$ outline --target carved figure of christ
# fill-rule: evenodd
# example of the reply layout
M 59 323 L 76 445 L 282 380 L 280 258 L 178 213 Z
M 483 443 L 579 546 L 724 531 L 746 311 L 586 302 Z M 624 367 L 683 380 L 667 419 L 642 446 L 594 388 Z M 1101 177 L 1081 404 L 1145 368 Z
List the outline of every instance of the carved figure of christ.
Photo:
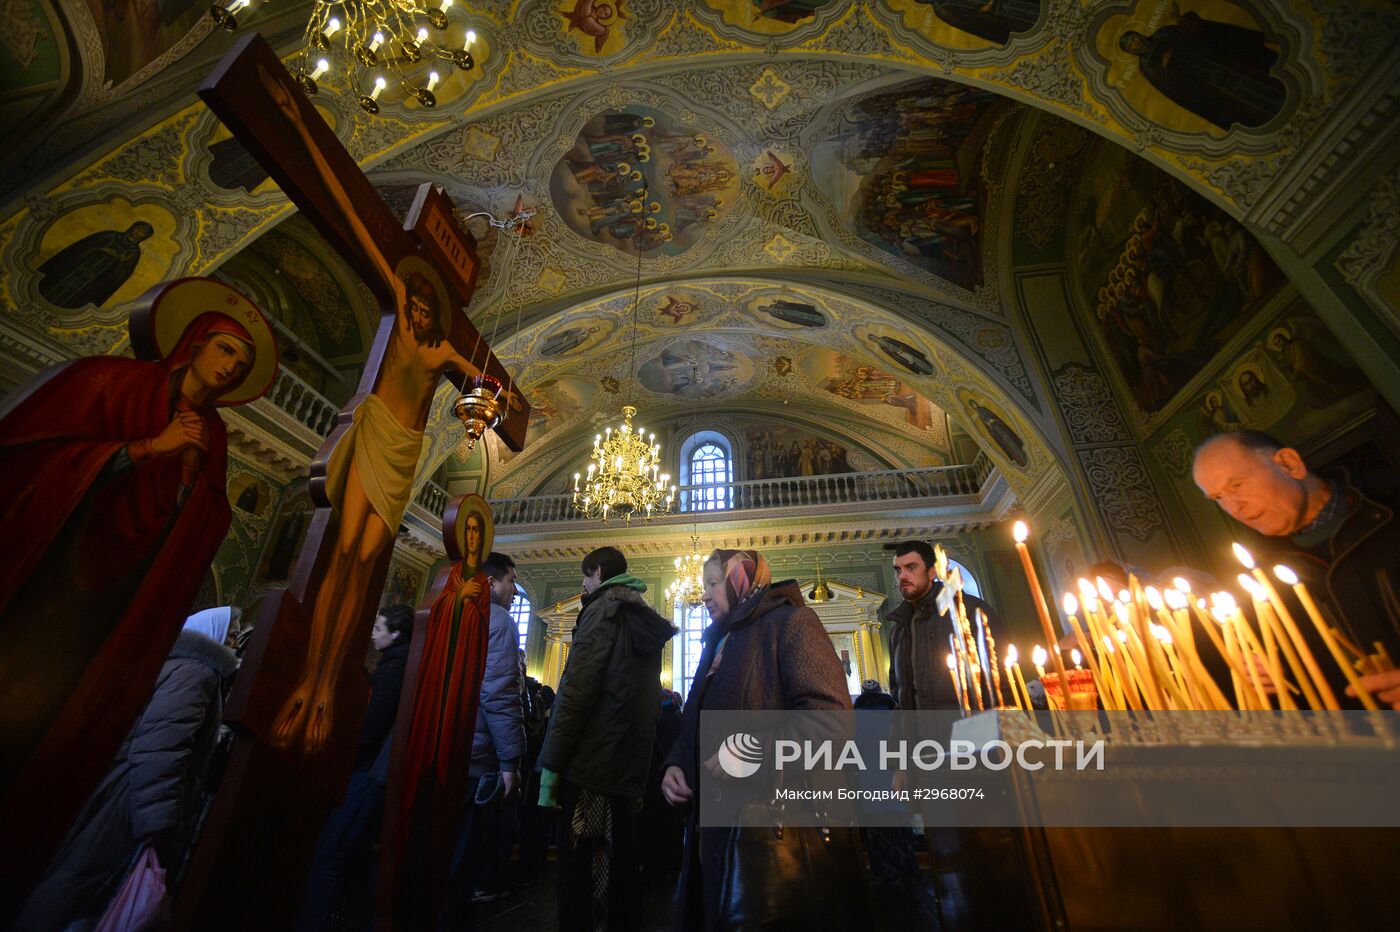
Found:
M 484 369 L 507 384 L 510 380 L 493 356 L 479 352 L 480 337 L 459 308 L 470 298 L 472 280 L 459 266 L 466 260 L 474 277 L 475 250 L 454 226 L 452 233 L 461 239 L 443 275 L 441 243 L 425 243 L 404 231 L 263 40 L 253 34 L 227 57 L 200 94 L 275 178 L 290 197 L 355 268 L 367 271 L 365 281 L 392 312 L 381 324 L 348 425 L 339 427 L 313 463 L 313 484 L 319 465 L 325 469 L 319 487 L 339 516 L 339 524 L 319 542 L 321 551 L 330 550 L 310 607 L 309 640 L 305 664 L 265 737 L 282 750 L 313 755 L 323 748 L 334 730 L 336 685 L 355 644 L 363 641 L 360 623 L 379 593 L 371 591 L 377 564 L 393 540 L 410 496 L 427 418 L 436 386 L 445 372 L 472 377 Z M 513 407 L 498 430 L 511 448 L 521 448 L 528 410 Z

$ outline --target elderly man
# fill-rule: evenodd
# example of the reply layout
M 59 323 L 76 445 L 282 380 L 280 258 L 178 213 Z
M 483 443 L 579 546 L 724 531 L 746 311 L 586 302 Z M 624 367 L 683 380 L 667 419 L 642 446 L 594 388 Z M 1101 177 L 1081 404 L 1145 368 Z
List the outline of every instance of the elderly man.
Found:
M 1261 432 L 1245 430 L 1216 434 L 1196 449 L 1192 477 L 1203 493 L 1234 519 L 1277 542 L 1277 551 L 1269 554 L 1270 563 L 1285 562 L 1304 578 L 1329 615 L 1354 643 L 1370 651 L 1378 642 L 1394 657 L 1400 656 L 1400 520 L 1396 520 L 1394 504 L 1369 497 L 1350 483 L 1344 471 L 1311 472 L 1298 451 Z M 1361 684 L 1395 709 L 1400 709 L 1400 669 L 1363 677 Z

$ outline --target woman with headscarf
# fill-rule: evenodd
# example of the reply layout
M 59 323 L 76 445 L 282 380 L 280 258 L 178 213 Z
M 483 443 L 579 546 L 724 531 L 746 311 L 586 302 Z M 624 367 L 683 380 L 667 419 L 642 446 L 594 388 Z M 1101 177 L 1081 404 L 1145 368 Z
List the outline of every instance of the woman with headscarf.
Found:
M 0 857 L 0 912 L 32 877 L 26 858 L 47 861 L 151 693 L 151 688 L 229 526 L 226 430 L 216 408 L 252 401 L 263 393 L 277 373 L 277 354 L 266 319 L 244 297 L 211 280 L 191 279 L 169 286 L 132 322 L 132 341 L 152 358 L 86 357 L 52 368 L 12 396 L 0 416 L 0 537 L 23 544 L 0 567 L 0 824 L 5 824 L 9 846 L 25 858 Z M 213 298 L 228 310 L 200 311 Z M 167 298 L 190 287 L 189 301 Z
M 700 711 L 848 710 L 852 708 L 843 672 L 830 639 L 817 614 L 805 605 L 800 588 L 794 580 L 772 583 L 769 562 L 756 551 L 715 550 L 703 568 L 704 602 L 713 621 L 703 634 L 703 648 L 683 712 L 681 732 L 667 758 L 661 792 L 673 806 L 691 802 L 678 898 L 677 929 L 684 931 L 715 927 L 718 918 L 726 848 L 731 828 L 699 828 L 697 791 L 706 791 L 716 779 L 714 762 L 703 760 L 697 750 Z
M 156 690 L 69 833 L 47 873 L 31 895 L 14 929 L 18 932 L 67 929 L 71 923 L 101 917 L 140 850 L 150 843 L 170 883 L 182 862 L 194 828 L 200 794 L 221 721 L 225 685 L 238 666 L 230 641 L 231 607 L 223 606 L 190 615 L 159 675 Z

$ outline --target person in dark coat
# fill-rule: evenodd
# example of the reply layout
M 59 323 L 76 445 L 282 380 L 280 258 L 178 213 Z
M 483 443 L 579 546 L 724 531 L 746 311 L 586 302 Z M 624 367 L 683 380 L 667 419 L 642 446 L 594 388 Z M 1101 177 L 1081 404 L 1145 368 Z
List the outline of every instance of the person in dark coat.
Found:
M 1265 538 L 1256 559 L 1262 567 L 1285 564 L 1303 580 L 1328 619 L 1354 644 L 1371 654 L 1379 643 L 1393 660 L 1400 657 L 1400 536 L 1394 475 L 1370 477 L 1375 490 L 1358 488 L 1344 470 L 1312 471 L 1298 451 L 1259 431 L 1243 430 L 1214 435 L 1196 448 L 1192 475 L 1198 487 L 1227 514 Z M 1399 669 L 1365 675 L 1360 682 L 1380 702 L 1400 711 L 1400 673 Z M 1337 689 L 1353 695 L 1334 665 L 1326 665 Z M 1314 626 L 1304 625 L 1305 636 L 1312 640 Z M 1319 639 L 1313 643 L 1314 653 L 1325 650 Z
M 951 610 L 939 612 L 938 599 L 943 587 L 935 572 L 935 556 L 932 546 L 922 541 L 907 541 L 896 547 L 893 565 L 903 602 L 888 614 L 890 661 L 889 681 L 891 694 L 901 710 L 958 710 L 960 705 L 952 679 L 948 676 L 945 660 L 954 626 Z M 996 616 L 989 604 L 964 591 L 963 600 L 970 620 L 978 610 L 985 613 L 989 623 L 995 625 Z
M 561 807 L 559 855 L 558 916 L 561 930 L 634 929 L 640 921 L 640 883 L 636 841 L 635 808 L 643 793 L 657 720 L 657 692 L 664 646 L 677 629 L 653 610 L 643 598 L 647 584 L 627 572 L 626 557 L 614 547 L 603 547 L 590 552 L 582 562 L 584 597 L 540 758 L 542 771 L 539 805 Z M 608 858 L 594 857 L 600 846 L 608 849 Z
M 696 792 L 708 790 L 716 764 L 701 760 L 697 748 L 701 710 L 851 710 L 844 674 L 830 639 L 817 614 L 805 605 L 799 585 L 793 580 L 772 584 L 768 561 L 755 551 L 718 550 L 711 554 L 703 569 L 705 604 L 713 621 L 703 634 L 703 648 L 683 712 L 681 732 L 670 751 L 662 783 L 663 794 L 673 806 L 690 803 L 678 899 L 677 928 L 683 931 L 714 927 L 719 908 L 724 856 L 730 828 L 699 828 Z
M 319 838 L 296 926 L 299 932 L 317 932 L 330 927 L 333 911 L 346 895 L 354 895 L 364 910 L 373 902 L 369 892 L 374 877 L 372 849 L 380 828 L 387 777 L 387 742 L 397 714 L 414 619 L 414 610 L 408 605 L 393 605 L 383 608 L 374 623 L 371 642 L 380 655 L 371 677 L 371 695 L 360 734 L 356 758 L 344 800 L 328 817 Z
M 190 616 L 160 672 L 153 695 L 121 747 L 108 772 L 84 808 L 45 875 L 31 895 L 14 927 L 17 932 L 44 932 L 66 928 L 75 921 L 100 919 L 138 853 L 147 844 L 153 845 L 161 866 L 172 871 L 180 864 L 191 838 L 198 798 L 221 720 L 225 685 L 238 667 L 233 651 L 226 644 L 231 614 L 227 606 Z

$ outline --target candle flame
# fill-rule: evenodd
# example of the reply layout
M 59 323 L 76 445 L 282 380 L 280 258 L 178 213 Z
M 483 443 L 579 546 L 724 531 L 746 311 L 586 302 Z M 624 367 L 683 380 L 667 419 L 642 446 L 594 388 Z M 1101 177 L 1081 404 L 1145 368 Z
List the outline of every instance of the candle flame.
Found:
M 1112 591 L 1102 576 L 1098 576 L 1095 580 L 1095 584 L 1098 592 L 1104 602 L 1112 602 L 1114 597 Z
M 1077 586 L 1082 596 L 1087 598 L 1095 593 L 1095 589 L 1088 579 L 1082 577 L 1077 580 Z
M 1156 639 L 1166 644 L 1172 644 L 1172 639 L 1170 633 L 1164 626 L 1153 624 L 1150 627 L 1151 632 Z
M 1102 635 L 1102 641 L 1106 649 L 1110 653 L 1115 653 L 1116 650 L 1111 640 L 1107 635 Z
M 1026 541 L 1029 535 L 1029 528 L 1025 521 L 1017 520 L 1013 527 L 1013 532 L 1014 538 L 1017 543 L 1022 543 Z
M 1188 606 L 1188 601 L 1187 596 L 1177 589 L 1169 589 L 1164 591 L 1163 595 L 1166 603 L 1171 609 L 1176 610 L 1183 609 Z
M 1192 593 L 1191 583 L 1184 577 L 1178 576 L 1172 579 L 1173 587 L 1183 593 Z
M 1073 594 L 1066 592 L 1063 598 L 1063 606 L 1065 613 L 1069 616 L 1073 616 L 1077 614 L 1079 606 L 1079 602 Z
M 1037 644 L 1033 649 L 1032 658 L 1033 664 L 1039 667 L 1045 664 L 1049 656 L 1047 651 L 1041 645 Z
M 1128 607 L 1124 602 L 1118 601 L 1114 601 L 1114 611 L 1116 615 L 1121 623 L 1127 624 L 1129 620 L 1129 614 Z
M 1251 595 L 1251 597 L 1257 599 L 1262 598 L 1263 594 L 1257 582 L 1248 574 L 1242 573 L 1237 576 L 1237 581 L 1241 587 Z
M 1234 542 L 1232 546 L 1235 556 L 1240 563 L 1248 569 L 1253 569 L 1255 565 L 1255 561 L 1251 553 L 1243 546 L 1239 542 Z
M 1212 602 L 1227 611 L 1232 611 L 1238 607 L 1238 604 L 1232 593 L 1222 591 L 1212 595 Z
M 1118 592 L 1117 599 L 1119 601 L 1126 604 L 1132 601 L 1131 595 L 1127 589 L 1123 589 Z
M 1144 593 L 1151 608 L 1155 611 L 1161 610 L 1165 604 L 1162 595 L 1159 590 L 1152 586 L 1145 587 Z
M 1292 586 L 1298 584 L 1298 576 L 1288 567 L 1284 565 L 1276 565 L 1273 569 L 1275 576 L 1284 584 Z
M 1018 650 L 1014 644 L 1010 644 L 1007 649 L 1005 656 L 1005 665 L 1009 668 L 1015 665 L 1018 661 Z
M 946 657 L 947 668 L 951 671 L 956 671 L 956 660 L 953 654 L 949 652 Z
M 1076 668 L 1080 667 L 1082 662 L 1082 653 L 1077 649 L 1072 649 L 1071 656 L 1072 661 Z
M 1118 629 L 1115 634 L 1119 644 L 1126 645 L 1128 639 L 1127 632 Z

